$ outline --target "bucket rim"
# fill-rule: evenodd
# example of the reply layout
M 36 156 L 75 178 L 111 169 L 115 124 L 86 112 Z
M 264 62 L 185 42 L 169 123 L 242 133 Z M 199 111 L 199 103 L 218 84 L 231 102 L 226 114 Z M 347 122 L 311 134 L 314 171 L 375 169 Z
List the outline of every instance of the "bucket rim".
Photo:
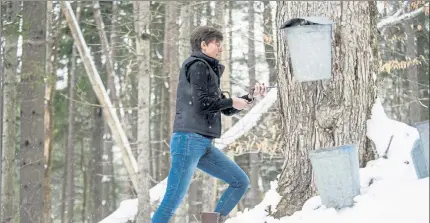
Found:
M 318 154 L 326 152 L 330 152 L 332 151 L 339 150 L 343 149 L 348 148 L 356 149 L 357 148 L 357 144 L 351 143 L 352 144 L 347 144 L 339 146 L 329 147 L 327 147 L 316 149 L 309 151 L 309 154 Z

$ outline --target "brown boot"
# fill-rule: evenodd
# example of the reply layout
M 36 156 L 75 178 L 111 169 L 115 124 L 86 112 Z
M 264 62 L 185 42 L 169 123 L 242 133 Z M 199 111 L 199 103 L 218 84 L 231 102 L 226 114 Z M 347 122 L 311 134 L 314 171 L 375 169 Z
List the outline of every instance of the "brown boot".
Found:
M 218 223 L 225 223 L 225 221 L 226 221 L 228 217 L 226 216 L 221 216 L 220 214 L 219 218 Z
M 220 221 L 218 221 L 220 217 L 220 213 L 214 212 L 203 212 L 202 211 L 201 216 L 202 223 L 217 223 Z

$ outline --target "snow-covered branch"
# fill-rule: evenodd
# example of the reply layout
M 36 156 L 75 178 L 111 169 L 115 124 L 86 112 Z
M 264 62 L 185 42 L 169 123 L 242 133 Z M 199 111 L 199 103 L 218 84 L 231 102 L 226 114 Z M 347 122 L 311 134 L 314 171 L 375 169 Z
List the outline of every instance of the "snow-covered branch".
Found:
M 397 15 L 401 13 L 396 13 L 392 16 L 388 17 L 377 23 L 377 29 L 380 30 L 387 26 L 397 24 L 409 19 L 413 18 L 419 15 L 424 12 L 424 9 L 429 6 L 428 2 L 426 5 L 415 10 L 411 12 L 399 16 Z
M 277 99 L 277 90 L 278 89 L 274 88 L 258 103 L 241 119 L 232 127 L 223 134 L 220 139 L 215 139 L 215 145 L 218 149 L 222 150 L 230 144 L 232 143 L 251 129 L 255 126 L 262 115 L 264 113 L 272 106 Z
M 409 4 L 409 3 L 408 1 L 404 1 L 403 5 L 402 6 L 396 13 L 391 16 L 393 17 L 397 17 L 401 15 L 403 13 L 404 13 L 405 10 Z

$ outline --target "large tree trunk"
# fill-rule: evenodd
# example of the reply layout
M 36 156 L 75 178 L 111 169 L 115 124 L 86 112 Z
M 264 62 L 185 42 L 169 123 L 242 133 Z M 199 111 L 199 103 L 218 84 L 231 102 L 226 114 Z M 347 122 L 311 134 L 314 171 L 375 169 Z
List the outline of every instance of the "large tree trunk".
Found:
M 281 110 L 285 148 L 285 164 L 279 180 L 278 191 L 282 198 L 274 215 L 278 217 L 292 214 L 300 209 L 306 200 L 316 193 L 313 185 L 311 164 L 308 158 L 308 150 L 337 146 L 345 144 L 358 144 L 360 163 L 363 167 L 373 156 L 366 134 L 366 121 L 370 117 L 376 94 L 376 87 L 375 82 L 377 65 L 375 38 L 375 26 L 376 2 L 307 2 L 292 1 L 290 2 L 278 2 L 277 17 L 279 27 L 288 19 L 296 17 L 318 15 L 326 16 L 335 22 L 333 34 L 333 59 L 332 80 L 328 82 L 317 81 L 308 83 L 298 83 L 293 80 L 288 61 L 289 56 L 285 42 L 286 38 L 282 30 L 278 31 L 278 65 L 279 96 L 281 100 Z
M 136 45 L 138 72 L 138 138 L 138 177 L 139 187 L 137 188 L 138 202 L 138 209 L 137 222 L 150 222 L 151 207 L 149 194 L 150 184 L 150 155 L 150 131 L 149 126 L 150 88 L 150 76 L 151 72 L 150 67 L 150 43 L 148 35 L 148 31 L 150 26 L 151 17 L 150 10 L 150 2 L 144 1 L 133 2 L 133 12 L 135 20 L 134 27 L 137 34 Z
M 2 148 L 5 148 L 1 158 L 2 160 L 2 170 L 1 174 L 2 182 L 0 186 L 2 189 L 2 197 L 0 205 L 2 207 L 0 210 L 0 222 L 5 223 L 12 222 L 14 215 L 17 214 L 16 206 L 14 200 L 14 186 L 16 166 L 15 160 L 16 146 L 16 125 L 17 103 L 17 68 L 18 64 L 17 51 L 19 19 L 20 8 L 18 2 L 4 2 L 1 9 L 5 12 L 1 20 L 4 21 L 4 46 L 3 50 L 4 66 L 3 93 L 3 107 L 4 109 L 2 127 L 3 126 Z
M 46 2 L 24 2 L 23 21 L 23 27 L 27 27 L 26 32 L 23 32 L 23 53 L 22 57 L 23 65 L 22 69 L 21 88 L 22 97 L 21 106 L 21 139 L 20 162 L 20 222 L 26 223 L 31 222 L 39 223 L 46 222 L 43 220 L 44 202 L 44 196 L 43 185 L 45 168 L 44 151 L 44 120 L 44 74 L 46 57 L 45 56 L 45 42 L 46 28 L 45 23 L 40 21 L 46 21 Z

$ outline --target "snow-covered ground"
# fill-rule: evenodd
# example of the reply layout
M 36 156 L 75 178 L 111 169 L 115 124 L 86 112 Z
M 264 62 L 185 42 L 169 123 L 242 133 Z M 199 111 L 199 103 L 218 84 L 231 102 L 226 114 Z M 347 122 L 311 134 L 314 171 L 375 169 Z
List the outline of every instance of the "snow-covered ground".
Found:
M 252 209 L 240 212 L 233 218 L 229 219 L 226 223 L 309 223 L 314 222 L 345 223 L 386 223 L 429 223 L 429 178 L 417 179 L 410 155 L 413 144 L 419 136 L 418 131 L 414 128 L 405 124 L 389 119 L 385 114 L 381 105 L 378 100 L 373 108 L 371 119 L 367 121 L 368 129 L 367 136 L 373 141 L 380 156 L 384 154 L 388 146 L 391 136 L 393 136 L 387 155 L 388 159 L 380 158 L 368 163 L 366 167 L 360 169 L 361 195 L 355 197 L 355 203 L 352 207 L 339 210 L 325 208 L 321 203 L 319 196 L 313 197 L 306 202 L 301 210 L 291 216 L 277 219 L 267 215 L 268 206 L 273 211 L 281 198 L 276 191 L 277 181 L 271 183 L 271 189 L 265 195 L 263 201 Z M 133 218 L 137 211 L 137 199 L 123 201 L 118 210 L 99 223 L 121 223 Z

